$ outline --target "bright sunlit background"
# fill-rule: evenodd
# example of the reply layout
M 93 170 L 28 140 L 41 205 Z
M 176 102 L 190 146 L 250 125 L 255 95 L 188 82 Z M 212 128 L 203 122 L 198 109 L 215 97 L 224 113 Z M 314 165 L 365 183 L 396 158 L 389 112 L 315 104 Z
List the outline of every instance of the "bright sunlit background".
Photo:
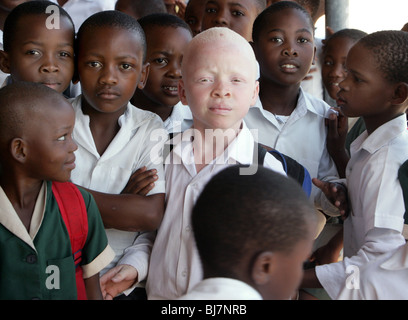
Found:
M 399 30 L 403 27 L 405 23 L 408 23 L 408 0 L 349 0 L 349 28 L 359 29 L 368 33 L 383 30 Z M 323 16 L 318 21 L 316 25 L 317 28 L 316 33 L 317 38 L 325 38 L 325 17 Z

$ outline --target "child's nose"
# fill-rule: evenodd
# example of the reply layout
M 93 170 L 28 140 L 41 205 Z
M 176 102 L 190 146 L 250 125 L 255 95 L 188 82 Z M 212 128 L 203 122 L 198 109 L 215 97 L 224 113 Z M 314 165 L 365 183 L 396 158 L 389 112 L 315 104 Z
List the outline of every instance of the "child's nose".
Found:
M 116 85 L 118 80 L 117 79 L 116 73 L 114 67 L 106 66 L 105 66 L 102 71 L 99 81 L 103 84 L 114 85 Z
M 215 16 L 214 22 L 215 26 L 228 26 L 228 19 L 227 19 L 225 10 L 220 10 L 219 12 L 218 10 L 216 17 Z
M 217 83 L 216 81 L 215 87 L 212 94 L 213 94 L 213 96 L 218 98 L 229 97 L 231 96 L 231 93 L 229 89 L 228 85 L 225 84 L 224 81 L 218 81 Z
M 41 66 L 41 71 L 44 72 L 55 72 L 59 70 L 59 69 L 58 65 L 52 57 L 45 57 L 45 58 Z

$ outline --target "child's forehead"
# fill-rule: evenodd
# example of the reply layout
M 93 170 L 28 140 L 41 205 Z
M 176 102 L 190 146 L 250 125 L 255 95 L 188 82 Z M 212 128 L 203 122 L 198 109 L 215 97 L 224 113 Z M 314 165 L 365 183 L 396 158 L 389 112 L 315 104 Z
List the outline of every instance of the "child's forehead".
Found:
M 278 11 L 272 12 L 269 14 L 269 18 L 266 23 L 266 27 L 278 25 L 284 27 L 288 26 L 292 23 L 297 22 L 303 25 L 308 29 L 309 29 L 313 32 L 314 27 L 312 24 L 310 19 L 305 12 L 296 8 L 292 8 L 288 7 L 290 8 L 285 8 Z

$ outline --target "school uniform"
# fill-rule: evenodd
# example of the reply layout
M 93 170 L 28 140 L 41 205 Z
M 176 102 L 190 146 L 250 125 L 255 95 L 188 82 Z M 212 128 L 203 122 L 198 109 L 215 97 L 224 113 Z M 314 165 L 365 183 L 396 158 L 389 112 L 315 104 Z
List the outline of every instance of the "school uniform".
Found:
M 62 7 L 71 17 L 74 23 L 75 28 L 77 33 L 79 28 L 86 19 L 90 16 L 98 12 L 108 10 L 114 10 L 115 6 L 116 0 L 68 0 Z M 49 0 L 51 1 L 58 4 L 58 0 Z
M 405 206 L 401 186 L 397 176 L 398 171 L 403 162 L 408 158 L 408 134 L 406 126 L 406 115 L 404 114 L 382 125 L 369 135 L 365 130 L 351 145 L 351 156 L 346 169 L 346 180 L 351 211 L 348 217 L 344 222 L 344 260 L 340 262 L 316 267 L 316 274 L 320 282 L 333 300 L 337 297 L 348 276 L 346 271 L 349 266 L 363 267 L 370 261 L 376 259 L 386 252 L 392 251 L 406 243 L 402 233 L 404 221 Z
M 0 299 L 77 299 L 74 261 L 72 255 L 70 238 L 55 198 L 51 190 L 52 182 L 44 182 L 36 202 L 29 231 L 24 226 L 2 188 L 0 186 L 0 268 L 1 272 L 0 289 Z M 80 190 L 84 200 L 88 215 L 88 236 L 82 251 L 82 261 L 83 277 L 88 278 L 98 273 L 112 260 L 114 255 L 112 250 L 108 245 L 101 218 L 95 202 L 90 194 L 82 189 Z
M 326 181 L 331 181 L 339 178 L 336 166 L 329 154 L 326 147 L 327 129 L 324 119 L 330 107 L 327 103 L 310 95 L 300 88 L 298 101 L 296 107 L 288 117 L 277 116 L 263 108 L 260 100 L 258 97 L 256 104 L 250 108 L 248 114 L 244 117 L 245 121 L 259 143 L 269 146 L 294 159 L 304 166 L 308 171 L 311 177 Z M 334 216 L 339 215 L 338 209 L 330 203 L 320 189 L 312 185 L 311 199 L 313 199 L 317 208 L 323 210 L 326 214 Z
M 157 236 L 153 246 L 149 268 L 149 275 L 147 279 L 146 289 L 149 299 L 174 299 L 184 294 L 202 279 L 203 274 L 198 252 L 194 240 L 191 223 L 191 211 L 200 193 L 209 180 L 216 174 L 230 165 L 236 163 L 249 165 L 253 163 L 254 149 L 254 138 L 243 121 L 243 128 L 235 139 L 231 142 L 222 155 L 214 159 L 197 173 L 193 153 L 193 129 L 188 129 L 178 136 L 179 140 L 175 144 L 172 151 L 165 161 L 166 195 L 166 209 L 162 223 L 158 230 Z M 264 166 L 280 173 L 286 175 L 280 162 L 274 158 L 271 154 L 267 153 L 264 160 Z M 242 174 L 251 174 L 251 170 L 246 167 Z
M 261 300 L 263 299 L 259 292 L 249 285 L 242 281 L 236 279 L 228 278 L 219 277 L 215 278 L 208 278 L 201 281 L 191 290 L 186 294 L 176 300 Z
M 179 101 L 173 108 L 172 112 L 168 118 L 164 122 L 165 127 L 169 133 L 177 133 L 182 132 L 189 128 L 193 125 L 193 117 L 189 106 L 184 105 Z
M 154 187 L 147 195 L 151 195 L 165 192 L 164 171 L 163 166 L 162 151 L 164 143 L 168 138 L 168 134 L 164 127 L 161 119 L 154 113 L 137 108 L 128 102 L 125 112 L 118 120 L 120 129 L 103 154 L 98 154 L 90 128 L 90 117 L 82 112 L 81 105 L 81 95 L 76 98 L 70 100 L 74 108 L 76 116 L 73 137 L 79 148 L 75 151 L 76 159 L 76 168 L 72 171 L 71 180 L 75 183 L 91 190 L 111 194 L 120 194 L 125 187 L 133 173 L 144 165 L 148 170 L 156 168 L 158 177 Z M 125 249 L 133 245 L 133 254 L 136 247 L 138 253 L 132 261 L 127 261 L 138 270 L 139 280 L 143 280 L 147 274 L 149 257 L 154 236 L 151 232 L 131 232 L 108 228 L 106 232 L 109 243 L 115 252 L 115 259 L 100 273 L 102 274 L 117 264 Z

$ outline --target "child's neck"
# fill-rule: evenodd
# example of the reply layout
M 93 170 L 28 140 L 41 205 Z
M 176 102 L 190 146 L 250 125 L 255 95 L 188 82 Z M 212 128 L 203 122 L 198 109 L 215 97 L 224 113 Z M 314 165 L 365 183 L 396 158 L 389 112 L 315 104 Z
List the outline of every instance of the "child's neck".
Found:
M 87 104 L 83 98 L 82 103 L 82 111 L 90 117 L 90 128 L 94 141 L 97 150 L 100 156 L 104 153 L 120 129 L 118 121 L 119 117 L 123 114 L 126 109 L 126 106 L 113 113 L 106 113 L 100 112 L 96 110 L 92 107 Z
M 26 229 L 29 230 L 34 209 L 43 181 L 41 180 L 23 179 L 18 176 L 9 174 L 7 175 L 3 174 L 1 177 L 0 184 L 12 205 Z
M 235 130 L 231 128 L 226 130 L 216 129 L 199 129 L 195 128 L 194 135 L 193 147 L 194 159 L 197 173 L 200 171 L 213 160 L 222 155 L 230 143 L 236 138 L 239 133 L 240 129 Z M 197 137 L 198 134 L 201 137 Z
M 171 114 L 173 110 L 174 106 L 169 106 L 156 103 L 147 97 L 141 90 L 137 90 L 136 92 L 130 101 L 133 105 L 141 109 L 153 112 L 160 116 L 163 122 L 164 121 L 168 119 L 168 118 Z
M 289 116 L 293 111 L 296 108 L 299 94 L 300 84 L 293 85 L 289 86 L 278 86 L 274 83 L 269 82 L 261 79 L 260 86 L 260 91 L 259 96 L 262 103 L 263 109 L 267 110 L 273 114 L 280 115 Z

